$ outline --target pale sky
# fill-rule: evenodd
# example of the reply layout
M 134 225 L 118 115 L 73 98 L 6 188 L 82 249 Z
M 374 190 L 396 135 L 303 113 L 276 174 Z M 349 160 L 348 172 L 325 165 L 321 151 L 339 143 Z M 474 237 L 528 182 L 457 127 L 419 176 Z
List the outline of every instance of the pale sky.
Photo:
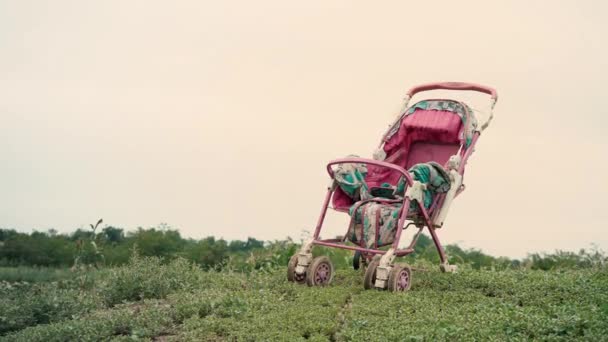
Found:
M 314 230 L 328 180 L 324 165 L 330 160 L 353 153 L 369 158 L 409 87 L 435 81 L 466 81 L 494 86 L 500 94 L 493 123 L 482 135 L 464 177 L 467 189 L 455 202 L 439 235 L 445 243 L 457 243 L 496 255 L 523 257 L 527 252 L 590 247 L 593 242 L 608 251 L 608 209 L 604 198 L 608 192 L 606 84 L 608 80 L 606 1 L 237 1 L 12 1 L 0 1 L 0 226 L 24 231 L 54 229 L 67 233 L 103 217 L 106 223 L 129 230 L 165 222 L 193 239 L 211 235 L 228 239 L 300 237 L 302 230 Z M 346 232 L 347 215 L 331 212 L 324 230 L 327 237 Z M 467 95 L 482 109 L 487 97 Z

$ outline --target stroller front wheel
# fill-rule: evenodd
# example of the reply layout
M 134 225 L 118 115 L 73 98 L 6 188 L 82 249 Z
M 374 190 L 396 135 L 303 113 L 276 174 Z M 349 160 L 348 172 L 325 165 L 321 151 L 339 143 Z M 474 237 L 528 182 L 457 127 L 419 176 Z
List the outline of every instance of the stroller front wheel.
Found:
M 304 274 L 297 274 L 295 271 L 298 261 L 298 255 L 296 254 L 290 258 L 288 265 L 287 275 L 288 281 L 297 283 L 302 284 L 306 281 L 306 275 Z
M 321 256 L 313 259 L 306 273 L 306 282 L 308 286 L 325 286 L 331 283 L 332 279 L 333 279 L 334 269 L 333 265 L 330 260 L 327 256 Z
M 376 270 L 379 264 L 379 258 L 374 258 L 369 264 L 365 272 L 364 279 L 364 287 L 366 290 L 373 289 L 375 288 L 376 274 Z

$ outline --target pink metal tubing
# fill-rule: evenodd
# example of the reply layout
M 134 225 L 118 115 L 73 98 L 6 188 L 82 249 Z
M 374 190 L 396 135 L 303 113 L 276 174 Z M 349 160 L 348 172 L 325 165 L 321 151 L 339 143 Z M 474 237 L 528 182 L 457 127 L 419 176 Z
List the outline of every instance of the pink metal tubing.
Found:
M 436 208 L 441 208 L 445 197 L 445 193 L 438 193 L 440 194 L 436 194 L 432 204 L 428 211 L 433 222 L 435 218 L 438 214 L 439 214 L 440 210 Z
M 327 170 L 331 177 L 334 178 L 334 173 L 330 166 L 338 164 L 351 163 L 368 164 L 388 168 L 399 173 L 404 176 L 409 186 L 413 185 L 413 180 L 410 174 L 404 169 L 394 164 L 389 163 L 370 159 L 362 158 L 343 158 L 332 160 L 327 166 Z
M 432 227 L 432 222 L 428 213 L 424 207 L 424 205 L 423 204 L 418 202 L 418 205 L 425 221 L 428 227 Z
M 363 253 L 374 254 L 385 254 L 387 251 L 376 249 L 372 249 L 356 246 L 352 246 L 343 244 L 328 242 L 332 240 L 317 240 L 312 243 L 318 245 L 343 249 L 359 251 Z M 406 249 L 402 250 L 397 250 L 395 253 L 396 256 L 402 256 L 410 254 L 414 252 L 413 249 Z
M 394 254 L 396 255 L 394 256 L 400 257 L 408 255 L 414 253 L 414 249 L 412 248 L 406 248 L 408 249 L 400 250 L 396 250 Z
M 445 263 L 447 259 L 445 252 L 435 232 L 433 225 L 429 216 L 425 210 L 422 209 L 424 209 L 423 205 L 419 203 L 419 206 L 426 222 L 427 227 L 432 237 L 434 243 L 439 254 L 440 259 L 441 263 Z
M 340 239 L 324 239 L 319 241 L 334 243 L 340 243 L 344 240 Z
M 318 220 L 313 237 L 315 240 L 319 238 L 319 234 L 326 215 L 329 204 L 333 191 L 333 186 L 329 188 L 328 188 L 319 219 Z
M 403 205 L 400 211 L 399 218 L 397 226 L 397 231 L 394 240 L 392 244 L 392 248 L 397 249 L 400 241 L 401 234 L 404 229 L 404 225 L 407 215 L 408 209 L 409 211 L 410 200 L 407 196 L 404 201 Z
M 418 232 L 415 235 L 410 243 L 410 244 L 407 249 L 412 250 L 413 250 L 414 247 L 424 227 L 420 227 L 422 228 L 418 228 Z
M 384 254 L 387 252 L 383 250 L 374 249 L 370 249 L 358 246 L 353 246 L 342 244 L 337 243 L 329 242 L 325 240 L 315 240 L 312 244 L 318 245 L 337 248 L 359 251 L 360 251 L 364 253 L 377 254 Z
M 477 84 L 472 83 L 458 82 L 441 82 L 437 83 L 433 83 L 425 84 L 414 87 L 409 90 L 407 94 L 411 97 L 417 93 L 425 91 L 436 90 L 440 89 L 447 90 L 470 91 L 475 91 L 484 93 L 490 95 L 493 100 L 496 101 L 498 97 L 496 90 L 494 88 Z
M 443 205 L 446 196 L 444 195 L 446 194 L 437 194 L 437 205 L 435 206 L 435 210 L 434 208 L 431 212 L 430 218 L 431 216 L 431 221 L 434 222 L 436 218 L 439 214 Z M 455 196 L 459 195 L 458 194 L 457 192 Z
M 441 263 L 445 263 L 447 259 L 445 252 L 435 232 L 435 229 L 428 225 L 428 229 L 432 237 L 434 243 L 438 251 Z
M 422 203 L 418 203 L 418 205 L 426 223 L 426 225 L 432 237 L 434 243 L 436 247 L 439 254 L 441 263 L 445 263 L 447 259 L 445 252 L 435 232 L 435 229 L 433 228 L 433 224 L 429 216 Z

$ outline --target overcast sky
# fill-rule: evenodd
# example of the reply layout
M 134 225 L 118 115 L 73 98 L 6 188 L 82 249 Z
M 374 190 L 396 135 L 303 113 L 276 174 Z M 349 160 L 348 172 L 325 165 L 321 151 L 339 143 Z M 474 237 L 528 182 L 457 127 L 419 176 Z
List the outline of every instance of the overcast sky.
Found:
M 329 160 L 353 153 L 370 156 L 408 89 L 416 84 L 437 81 L 468 81 L 494 86 L 500 94 L 493 123 L 480 139 L 465 176 L 466 191 L 456 200 L 440 234 L 444 242 L 479 248 L 494 255 L 522 257 L 528 252 L 589 247 L 594 243 L 608 251 L 608 187 L 606 86 L 608 79 L 606 1 L 395 1 L 391 2 L 343 1 L 46 1 L 0 1 L 0 226 L 24 231 L 54 229 L 67 233 L 103 217 L 105 223 L 130 230 L 166 222 L 193 239 L 211 235 L 228 239 L 252 237 L 264 239 L 300 238 L 302 230 L 313 230 L 328 181 L 325 165 Z M 346 232 L 347 215 L 331 212 L 325 236 Z M 466 96 L 484 111 L 486 96 Z

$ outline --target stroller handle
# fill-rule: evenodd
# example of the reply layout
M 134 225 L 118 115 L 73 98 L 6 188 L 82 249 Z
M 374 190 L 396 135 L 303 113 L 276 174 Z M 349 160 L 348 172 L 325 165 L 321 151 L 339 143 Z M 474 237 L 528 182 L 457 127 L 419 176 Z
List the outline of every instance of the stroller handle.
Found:
M 334 178 L 334 172 L 332 168 L 333 165 L 340 164 L 352 163 L 366 164 L 388 168 L 392 170 L 400 173 L 406 179 L 408 187 L 413 185 L 413 180 L 411 176 L 408 171 L 401 167 L 391 163 L 375 160 L 364 158 L 342 158 L 330 161 L 327 166 L 327 170 L 332 179 Z
M 407 94 L 410 98 L 417 93 L 425 91 L 436 90 L 440 89 L 449 90 L 476 91 L 484 93 L 490 95 L 493 101 L 496 102 L 498 98 L 497 93 L 495 89 L 490 87 L 472 83 L 458 82 L 439 82 L 437 83 L 432 83 L 424 84 L 414 87 L 409 90 Z

